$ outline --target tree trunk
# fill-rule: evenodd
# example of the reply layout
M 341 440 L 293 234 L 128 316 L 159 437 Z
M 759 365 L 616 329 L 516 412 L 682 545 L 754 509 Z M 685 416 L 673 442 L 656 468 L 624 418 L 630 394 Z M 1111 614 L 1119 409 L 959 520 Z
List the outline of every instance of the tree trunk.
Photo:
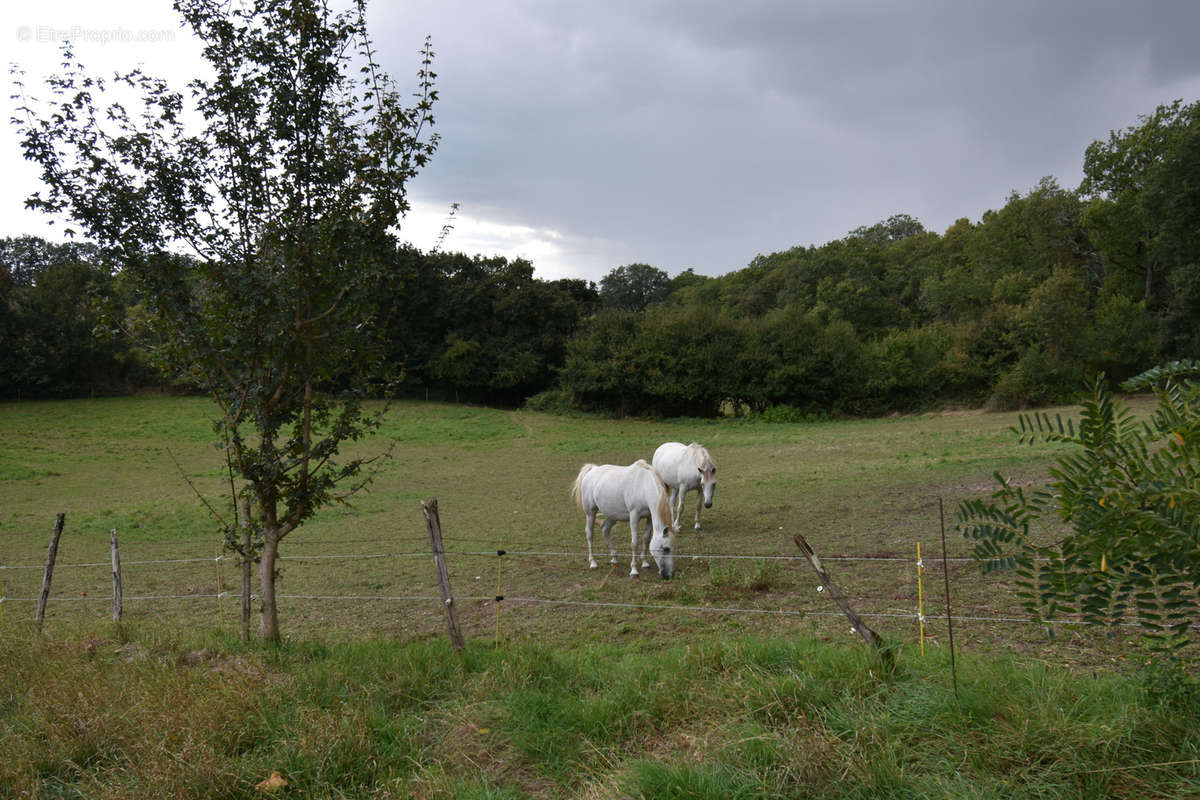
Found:
M 260 564 L 260 589 L 262 609 L 260 628 L 260 633 L 266 642 L 277 644 L 280 640 L 275 591 L 275 563 L 277 555 L 279 539 L 278 531 L 273 527 L 264 527 L 264 540 L 262 556 Z

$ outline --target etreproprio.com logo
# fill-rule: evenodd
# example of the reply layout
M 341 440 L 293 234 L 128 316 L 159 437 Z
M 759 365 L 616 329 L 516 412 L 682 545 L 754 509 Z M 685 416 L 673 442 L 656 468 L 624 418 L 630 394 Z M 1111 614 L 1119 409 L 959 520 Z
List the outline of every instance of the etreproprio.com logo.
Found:
M 142 29 L 136 30 L 122 27 L 108 28 L 97 28 L 81 26 L 32 25 L 34 26 L 21 26 L 16 29 L 16 39 L 22 43 L 58 43 L 64 41 L 75 43 L 100 44 L 126 44 L 169 43 L 175 41 L 176 32 L 169 29 Z

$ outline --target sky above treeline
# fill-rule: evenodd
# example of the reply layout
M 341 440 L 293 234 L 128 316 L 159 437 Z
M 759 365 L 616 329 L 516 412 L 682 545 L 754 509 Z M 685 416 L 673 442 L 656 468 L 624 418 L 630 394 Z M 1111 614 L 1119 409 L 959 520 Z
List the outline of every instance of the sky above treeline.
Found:
M 383 65 L 403 86 L 415 89 L 420 49 L 428 33 L 436 53 L 438 153 L 409 188 L 413 207 L 399 235 L 426 250 L 434 245 L 453 202 L 460 206 L 442 249 L 531 259 L 538 277 L 599 279 L 616 266 L 643 261 L 674 274 L 688 268 L 711 276 L 742 268 L 757 254 L 840 239 L 853 229 L 904 212 L 938 233 L 963 216 L 973 220 L 1051 175 L 1068 189 L 1079 184 L 1085 147 L 1175 99 L 1200 100 L 1200 3 L 1195 0 L 1106 0 L 897 2 L 765 0 L 618 0 L 603 3 L 554 0 L 419 0 L 376 3 L 368 7 L 369 25 Z M 199 43 L 181 25 L 167 0 L 98 3 L 88 0 L 2 4 L 0 26 L 5 61 L 24 68 L 32 92 L 59 62 L 58 40 L 71 38 L 81 60 L 101 74 L 139 64 L 180 88 L 202 69 Z M 38 184 L 36 169 L 22 160 L 12 125 L 0 140 L 0 237 L 30 233 L 60 239 L 59 229 L 22 205 Z M 4 92 L 8 120 L 17 106 Z

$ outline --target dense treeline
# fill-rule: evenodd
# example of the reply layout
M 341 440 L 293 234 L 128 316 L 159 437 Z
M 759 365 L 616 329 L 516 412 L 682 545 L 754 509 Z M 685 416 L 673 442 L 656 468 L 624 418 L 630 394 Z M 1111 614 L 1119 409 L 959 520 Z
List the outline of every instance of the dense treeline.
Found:
M 436 396 L 514 405 L 551 385 L 565 358 L 565 346 L 580 324 L 598 308 L 598 292 L 590 282 L 574 279 L 544 281 L 534 277 L 532 263 L 523 259 L 471 257 L 458 253 L 425 253 L 405 245 L 394 250 L 389 283 L 380 291 L 382 332 L 388 363 L 400 369 L 400 390 L 414 396 L 431 392 Z
M 962 218 L 940 235 L 902 213 L 826 244 L 758 256 L 745 268 L 713 279 L 687 271 L 674 277 L 646 263 L 617 267 L 600 282 L 536 279 L 529 261 L 433 252 L 396 244 L 379 256 L 387 266 L 377 294 L 382 320 L 371 341 L 394 386 L 408 394 L 515 405 L 534 395 L 538 407 L 581 407 L 623 414 L 712 415 L 731 409 L 790 415 L 918 410 L 943 402 L 1012 406 L 1057 401 L 1077 392 L 1085 377 L 1102 371 L 1118 381 L 1166 360 L 1200 356 L 1200 105 L 1175 102 L 1088 146 L 1081 187 L 1068 191 L 1050 177 L 974 222 Z M 24 236 L 0 242 L 0 398 L 47 397 L 123 392 L 155 383 L 150 346 L 116 332 L 137 330 L 138 303 L 88 245 L 56 245 Z
M 1002 404 L 1049 401 L 1078 389 L 1084 376 L 1101 369 L 1119 378 L 1133 374 L 1167 351 L 1173 294 L 1156 299 L 1124 292 L 1105 276 L 1105 262 L 1083 229 L 1084 201 L 1047 179 L 1024 196 L 1013 195 L 1000 211 L 987 213 L 977 225 L 961 219 L 942 236 L 926 231 L 912 218 L 900 215 L 820 247 L 798 248 L 757 258 L 745 269 L 683 288 L 637 315 L 621 309 L 603 310 L 570 345 L 562 384 L 581 402 L 622 411 L 711 414 L 729 402 L 754 411 L 787 404 L 803 412 L 840 411 L 866 413 L 923 408 L 948 397 L 975 404 L 991 398 Z
M 398 243 L 379 257 L 387 265 L 376 295 L 379 329 L 365 332 L 362 361 L 379 365 L 379 385 L 403 394 L 514 405 L 551 385 L 565 357 L 565 346 L 579 324 L 598 308 L 598 291 L 584 280 L 536 280 L 530 261 L 420 251 Z M 141 309 L 91 245 L 51 244 L 33 236 L 0 240 L 0 398 L 9 399 L 121 394 L 161 383 L 152 367 L 157 342 L 147 340 L 139 319 Z M 186 377 L 173 386 L 186 391 Z
M 569 344 L 559 392 L 538 399 L 545 405 L 572 403 L 624 413 L 711 414 L 730 408 L 789 414 L 915 410 L 946 401 L 1011 406 L 1059 401 L 1077 393 L 1085 377 L 1102 371 L 1118 381 L 1163 361 L 1200 355 L 1200 105 L 1176 102 L 1140 119 L 1140 123 L 1086 148 L 1082 186 L 1072 192 L 1048 177 L 975 223 L 961 218 L 940 236 L 903 213 L 819 247 L 800 247 L 755 258 L 746 268 L 711 280 L 690 274 L 664 294 L 665 275 L 611 273 L 600 295 L 615 298 Z M 646 286 L 643 304 L 627 299 Z
M 115 308 L 123 317 L 130 300 L 122 295 L 119 278 L 103 266 L 96 247 L 86 244 L 52 244 L 34 237 L 0 239 L 0 398 L 68 397 L 125 393 L 156 379 L 128 338 L 112 334 L 106 322 Z

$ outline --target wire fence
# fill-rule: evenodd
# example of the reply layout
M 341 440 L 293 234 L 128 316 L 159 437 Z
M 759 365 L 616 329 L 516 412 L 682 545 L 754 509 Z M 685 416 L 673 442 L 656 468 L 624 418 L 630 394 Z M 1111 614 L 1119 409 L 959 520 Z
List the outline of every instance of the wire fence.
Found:
M 903 566 L 906 575 L 898 579 L 905 590 L 892 596 L 849 595 L 851 603 L 876 603 L 880 601 L 891 607 L 859 610 L 862 618 L 907 621 L 922 625 L 934 618 L 954 623 L 969 622 L 1032 625 L 1031 618 L 1012 614 L 979 613 L 971 606 L 952 614 L 943 606 L 938 614 L 929 613 L 920 597 L 921 572 L 940 581 L 939 569 L 974 561 L 971 557 L 948 556 L 922 560 L 918 557 L 885 554 L 857 555 L 838 554 L 820 557 L 824 563 Z M 748 605 L 588 599 L 546 595 L 520 587 L 515 595 L 498 586 L 495 594 L 464 593 L 453 596 L 457 603 L 600 610 L 618 609 L 691 614 L 753 615 L 758 617 L 809 618 L 841 617 L 843 612 L 826 608 L 797 608 L 804 599 L 798 591 L 790 593 L 787 606 L 759 607 Z M 236 555 L 221 553 L 211 556 L 122 560 L 122 568 L 163 568 L 203 564 L 215 564 L 217 582 L 213 588 L 193 586 L 186 591 L 170 591 L 171 580 L 164 580 L 167 589 L 123 595 L 123 603 L 151 603 L 171 601 L 208 601 L 220 607 L 223 601 L 241 603 L 242 591 L 227 590 L 220 571 L 222 563 L 239 563 Z M 433 588 L 427 593 L 409 580 L 405 588 L 418 590 L 389 593 L 382 586 L 375 592 L 278 592 L 276 600 L 313 603 L 364 603 L 371 602 L 427 604 L 431 610 L 441 605 L 444 599 Z M 584 550 L 542 549 L 537 542 L 527 541 L 516 544 L 532 549 L 479 549 L 479 545 L 495 544 L 494 540 L 463 538 L 443 552 L 459 568 L 470 559 L 573 559 L 583 563 L 588 556 Z M 434 559 L 426 541 L 416 538 L 389 543 L 401 545 L 398 549 L 364 552 L 279 555 L 279 565 L 327 562 L 359 562 Z M 780 565 L 807 564 L 804 555 L 705 552 L 682 555 L 679 560 L 706 563 L 758 563 Z M 6 604 L 35 603 L 37 595 L 6 594 L 5 574 L 45 570 L 45 563 L 0 564 L 0 621 Z M 55 603 L 101 603 L 110 600 L 105 592 L 51 592 L 50 599 Z M 54 570 L 111 570 L 110 560 L 55 564 Z M 305 545 L 326 547 L 379 543 L 376 539 L 310 540 Z M 1082 624 L 1077 620 L 1037 621 L 1037 626 Z M 631 552 L 618 550 L 614 562 L 631 558 Z M 905 607 L 896 607 L 896 601 L 903 601 Z M 825 588 L 817 585 L 818 594 Z

